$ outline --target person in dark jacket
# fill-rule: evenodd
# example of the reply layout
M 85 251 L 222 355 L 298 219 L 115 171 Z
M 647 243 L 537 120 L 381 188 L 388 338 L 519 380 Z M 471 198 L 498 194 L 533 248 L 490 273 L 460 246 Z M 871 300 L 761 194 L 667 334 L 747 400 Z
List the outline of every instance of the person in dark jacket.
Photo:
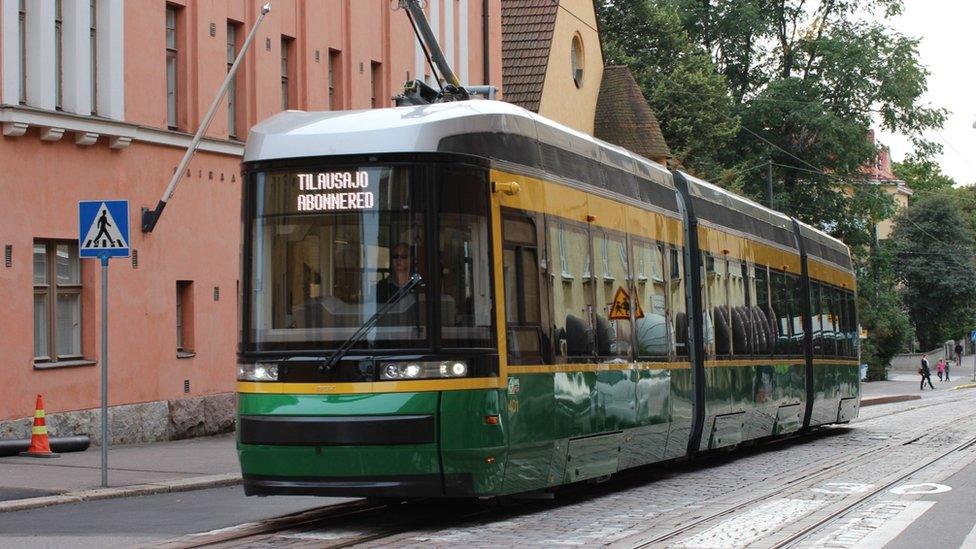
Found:
M 385 303 L 402 287 L 409 281 L 411 276 L 410 269 L 411 264 L 410 259 L 410 246 L 405 243 L 397 243 L 390 251 L 390 260 L 391 266 L 389 276 L 377 282 L 375 293 L 375 298 L 378 303 Z
M 927 379 L 929 386 L 933 389 L 935 389 L 931 379 L 931 374 L 927 358 L 924 355 L 921 359 L 921 365 L 920 363 L 919 373 L 922 378 L 920 384 L 920 390 L 924 390 L 924 385 Z

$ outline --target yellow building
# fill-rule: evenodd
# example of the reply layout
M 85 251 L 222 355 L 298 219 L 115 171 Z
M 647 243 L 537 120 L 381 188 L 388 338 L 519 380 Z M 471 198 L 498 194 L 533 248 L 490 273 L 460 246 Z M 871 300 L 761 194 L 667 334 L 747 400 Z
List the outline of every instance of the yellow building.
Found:
M 625 66 L 604 66 L 593 0 L 501 0 L 502 17 L 503 97 L 508 101 L 572 128 L 627 149 L 666 166 L 672 157 L 657 120 L 629 69 Z
M 863 166 L 860 171 L 865 175 L 870 183 L 877 184 L 893 198 L 896 204 L 896 214 L 909 205 L 909 199 L 913 192 L 904 181 L 897 179 L 891 168 L 890 150 L 885 146 L 881 146 L 875 164 L 871 166 Z M 879 222 L 875 228 L 878 240 L 888 239 L 893 229 L 893 217 Z M 873 145 L 876 139 L 872 130 L 869 134 L 869 139 Z
M 600 93 L 603 70 L 602 49 L 592 0 L 502 0 L 503 52 L 503 99 L 587 134 L 593 135 L 597 101 Z

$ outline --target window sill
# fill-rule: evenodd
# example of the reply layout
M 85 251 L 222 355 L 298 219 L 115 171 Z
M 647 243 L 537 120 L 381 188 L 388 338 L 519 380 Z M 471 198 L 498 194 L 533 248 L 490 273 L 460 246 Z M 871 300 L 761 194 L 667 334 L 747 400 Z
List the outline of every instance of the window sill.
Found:
M 67 360 L 55 362 L 42 362 L 34 364 L 34 369 L 39 370 L 53 369 L 88 366 L 93 366 L 97 364 L 98 361 L 86 359 L 75 359 L 73 360 Z
M 196 356 L 196 352 L 186 351 L 177 351 L 176 359 L 187 359 L 192 358 Z

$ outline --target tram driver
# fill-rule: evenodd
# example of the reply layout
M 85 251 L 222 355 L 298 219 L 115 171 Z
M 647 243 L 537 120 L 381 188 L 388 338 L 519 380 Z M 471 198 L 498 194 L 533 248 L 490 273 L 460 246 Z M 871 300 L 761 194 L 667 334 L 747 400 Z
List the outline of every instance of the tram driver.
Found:
M 387 277 L 378 281 L 376 285 L 375 296 L 377 303 L 384 303 L 390 299 L 395 293 L 409 281 L 411 277 L 410 268 L 411 264 L 410 251 L 410 246 L 402 242 L 393 246 L 390 251 L 390 272 Z

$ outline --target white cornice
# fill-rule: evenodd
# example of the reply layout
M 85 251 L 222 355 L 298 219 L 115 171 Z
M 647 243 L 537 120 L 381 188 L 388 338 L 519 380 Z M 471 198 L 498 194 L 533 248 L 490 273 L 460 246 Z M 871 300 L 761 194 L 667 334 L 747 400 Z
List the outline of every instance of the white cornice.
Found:
M 0 123 L 4 130 L 4 135 L 13 136 L 22 135 L 28 127 L 40 128 L 51 136 L 50 129 L 75 134 L 75 142 L 82 146 L 90 146 L 98 141 L 93 136 L 105 137 L 110 146 L 115 149 L 123 148 L 133 141 L 184 149 L 189 146 L 192 140 L 192 135 L 180 132 L 171 131 L 91 116 L 81 116 L 63 112 L 42 110 L 24 106 L 0 105 Z M 199 150 L 236 157 L 243 156 L 244 144 L 234 141 L 206 138 L 200 142 Z

